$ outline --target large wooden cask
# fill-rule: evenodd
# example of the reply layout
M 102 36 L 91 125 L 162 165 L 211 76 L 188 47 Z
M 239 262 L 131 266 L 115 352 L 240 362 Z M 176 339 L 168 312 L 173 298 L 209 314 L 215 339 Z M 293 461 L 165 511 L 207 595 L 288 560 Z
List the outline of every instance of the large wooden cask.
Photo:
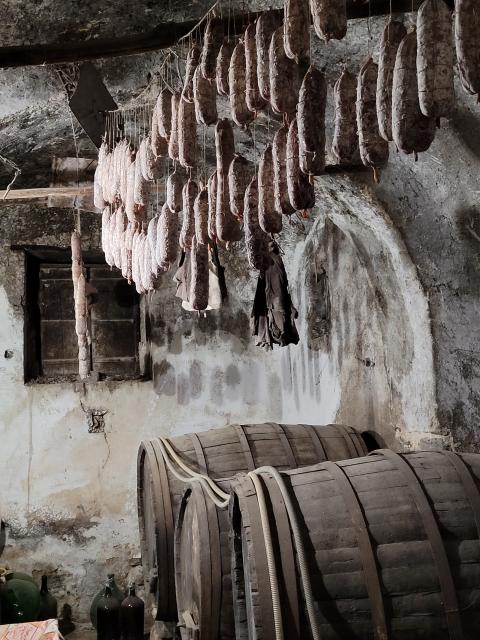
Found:
M 383 450 L 366 457 L 334 463 L 329 462 L 311 467 L 281 473 L 298 520 L 313 593 L 315 615 L 321 640 L 473 640 L 480 637 L 480 456 L 473 454 L 458 455 L 448 452 L 422 452 L 401 455 Z M 232 570 L 237 640 L 275 640 L 274 618 L 266 551 L 257 493 L 251 478 L 245 475 L 233 480 L 231 508 L 232 528 Z M 284 637 L 293 640 L 311 637 L 293 539 L 285 506 L 277 483 L 271 474 L 261 479 L 266 497 L 273 540 L 275 566 L 278 578 Z
M 230 477 L 266 464 L 282 469 L 287 469 L 314 464 L 323 460 L 337 460 L 365 455 L 367 451 L 361 435 L 350 427 L 339 425 L 312 426 L 308 425 L 281 425 L 273 422 L 259 425 L 237 425 L 171 438 L 169 442 L 190 468 L 207 474 L 216 479 Z M 157 620 L 177 621 L 177 610 L 175 592 L 174 550 L 174 524 L 179 510 L 181 499 L 186 487 L 170 472 L 163 459 L 158 440 L 142 442 L 139 449 L 137 474 L 139 526 L 143 566 L 157 610 Z M 226 574 L 230 581 L 230 567 Z

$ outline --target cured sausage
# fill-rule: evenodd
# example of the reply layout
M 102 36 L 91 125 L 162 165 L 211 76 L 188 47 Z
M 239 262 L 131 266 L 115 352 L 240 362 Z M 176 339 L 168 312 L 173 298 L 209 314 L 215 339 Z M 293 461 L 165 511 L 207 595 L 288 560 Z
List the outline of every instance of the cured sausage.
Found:
M 178 133 L 178 112 L 180 100 L 180 94 L 176 91 L 171 98 L 171 126 L 168 149 L 168 153 L 171 159 L 175 160 L 179 160 Z
M 268 144 L 260 160 L 258 170 L 258 217 L 260 226 L 263 231 L 267 233 L 279 233 L 282 228 L 282 216 L 275 210 L 275 198 L 272 186 L 274 182 L 274 177 L 272 151 L 272 145 Z
M 272 147 L 273 175 L 273 185 L 275 209 L 278 214 L 283 214 L 289 216 L 295 212 L 290 202 L 288 195 L 288 189 L 286 167 L 286 156 L 288 129 L 286 126 L 282 126 L 276 133 L 273 140 Z
M 154 166 L 155 158 L 151 149 L 151 141 L 148 137 L 141 140 L 138 154 L 140 159 L 141 172 L 144 179 L 149 182 L 154 180 Z
M 228 178 L 230 205 L 230 209 L 232 213 L 237 219 L 242 220 L 243 216 L 244 202 L 246 189 L 252 178 L 254 173 L 254 169 L 253 164 L 240 154 L 236 154 L 230 165 L 228 172 Z
M 230 92 L 228 79 L 230 62 L 234 47 L 233 43 L 229 41 L 225 41 L 221 47 L 217 58 L 216 67 L 216 85 L 218 94 L 224 96 L 228 97 Z
M 158 219 L 157 232 L 156 259 L 157 263 L 161 269 L 165 271 L 169 269 L 171 264 L 175 262 L 178 252 L 178 223 L 177 214 L 171 210 L 167 203 L 164 203 Z
M 379 132 L 382 138 L 388 141 L 392 141 L 392 96 L 393 74 L 396 56 L 399 45 L 406 34 L 406 30 L 403 23 L 389 19 L 383 31 L 380 46 L 376 95 L 376 106 Z
M 157 275 L 158 267 L 156 260 L 156 253 L 157 233 L 158 219 L 159 217 L 157 213 L 150 221 L 148 225 L 147 232 L 147 238 L 150 250 L 151 270 L 152 274 Z M 127 235 L 128 233 L 128 227 L 127 229 Z
M 144 208 L 148 205 L 149 196 L 150 192 L 150 185 L 148 181 L 143 177 L 142 170 L 142 162 L 140 154 L 141 153 L 137 153 L 135 164 L 134 200 L 135 204 L 140 206 Z
M 392 135 L 396 146 L 406 154 L 414 153 L 416 159 L 418 153 L 427 150 L 433 141 L 435 134 L 435 119 L 424 116 L 421 111 L 419 101 L 416 63 L 417 53 L 417 44 L 416 33 L 413 31 L 404 37 L 398 49 L 394 71 L 392 97 Z
M 309 57 L 310 43 L 310 12 L 308 0 L 285 0 L 284 5 L 284 42 L 285 52 L 288 58 L 292 59 L 298 64 L 301 60 Z
M 335 119 L 334 132 L 332 144 L 332 151 L 340 163 L 349 163 L 353 161 L 358 151 L 358 140 L 355 101 L 356 97 L 356 77 L 345 68 L 335 84 L 334 89 L 334 101 Z
M 318 37 L 326 41 L 333 39 L 341 40 L 346 35 L 347 29 L 347 23 L 346 0 L 310 0 L 310 9 L 312 16 L 314 29 Z
M 110 215 L 110 210 L 108 206 L 106 206 L 103 211 L 102 214 L 101 240 L 101 247 L 103 252 L 106 253 L 106 245 L 107 241 L 108 227 Z
M 204 43 L 201 55 L 200 65 L 202 74 L 205 79 L 211 80 L 215 80 L 216 70 L 216 63 L 218 54 L 223 41 L 224 34 L 223 29 L 223 24 L 220 19 L 212 17 L 209 20 L 206 27 L 204 37 Z
M 297 109 L 297 120 L 298 128 L 300 168 L 304 173 L 314 176 L 322 175 L 325 169 L 325 114 L 327 95 L 327 84 L 324 74 L 311 65 L 304 77 L 300 91 Z
M 182 199 L 183 205 L 182 209 L 183 213 L 183 219 L 179 242 L 181 248 L 186 250 L 191 248 L 192 239 L 195 233 L 195 218 L 194 205 L 198 192 L 198 186 L 196 182 L 191 179 L 189 179 L 184 186 L 182 192 Z
M 168 142 L 170 137 L 172 122 L 172 93 L 169 89 L 165 88 L 160 93 L 157 99 L 156 108 L 158 127 L 158 131 L 161 137 L 162 137 Z
M 246 128 L 254 119 L 254 113 L 248 109 L 246 98 L 246 69 L 245 46 L 241 40 L 235 47 L 231 58 L 229 70 L 229 77 L 230 103 L 232 118 L 237 125 L 242 128 Z
M 450 10 L 443 0 L 425 0 L 420 7 L 417 14 L 417 67 L 419 102 L 422 113 L 426 116 L 436 118 L 447 117 L 451 114 L 454 104 L 454 52 L 452 38 L 452 19 Z M 477 38 L 480 37 L 480 32 L 477 31 Z
M 256 25 L 253 23 L 246 28 L 244 39 L 246 70 L 246 103 L 249 110 L 255 112 L 263 109 L 266 105 L 265 99 L 261 96 L 258 85 L 257 66 L 256 35 Z
M 175 170 L 167 179 L 166 194 L 166 201 L 170 209 L 176 213 L 180 212 L 182 208 L 182 198 L 183 180 L 180 174 Z
M 297 102 L 300 85 L 299 65 L 285 55 L 283 27 L 279 27 L 273 34 L 269 50 L 270 84 L 270 100 L 273 110 L 278 114 L 285 114 L 290 118 L 295 116 Z
M 198 193 L 195 199 L 194 204 L 195 234 L 196 240 L 198 244 L 208 244 L 209 240 L 208 227 L 209 203 L 208 202 L 208 187 L 203 187 Z
M 152 115 L 151 132 L 151 144 L 153 153 L 157 157 L 166 157 L 168 154 L 168 143 L 166 138 L 162 137 L 159 131 L 158 122 L 157 106 L 155 105 Z
M 388 163 L 388 142 L 381 136 L 379 131 L 376 106 L 377 66 L 370 57 L 361 68 L 357 81 L 357 97 L 356 106 L 360 156 L 364 165 L 372 167 L 375 181 L 379 181 L 379 169 Z
M 195 108 L 194 104 L 186 101 L 182 98 L 180 101 L 178 113 L 178 137 L 179 159 L 180 164 L 186 168 L 194 168 L 196 164 L 197 156 L 196 118 L 195 113 Z
M 265 270 L 269 262 L 269 237 L 260 227 L 258 217 L 258 186 L 257 177 L 254 176 L 248 186 L 245 194 L 244 213 L 244 226 L 245 242 L 248 261 L 251 268 L 261 271 Z
M 209 291 L 209 267 L 208 244 L 198 244 L 195 236 L 192 241 L 191 260 L 190 295 L 190 302 L 193 308 L 198 311 L 202 311 L 206 309 L 208 305 Z
M 455 40 L 457 59 L 460 78 L 465 91 L 473 95 L 477 95 L 477 99 L 480 100 L 480 13 L 477 0 L 456 0 L 455 5 Z
M 193 88 L 193 79 L 195 71 L 199 64 L 201 51 L 199 47 L 194 43 L 187 55 L 184 85 L 182 93 L 182 99 L 192 104 L 194 99 Z
M 216 210 L 216 232 L 217 238 L 224 242 L 229 242 L 238 241 L 241 237 L 241 230 L 238 222 L 233 215 L 230 209 L 230 201 L 228 187 L 228 172 L 230 164 L 234 157 L 235 152 L 233 130 L 229 120 L 223 119 L 217 123 L 215 130 L 215 138 L 217 165 L 217 187 Z
M 125 209 L 128 220 L 132 222 L 136 220 L 135 213 L 135 186 L 136 164 L 136 160 L 133 160 L 130 164 L 127 170 L 127 177 L 126 194 Z
M 291 205 L 298 211 L 308 209 L 313 207 L 315 203 L 315 197 L 314 186 L 310 182 L 307 176 L 300 170 L 299 157 L 298 128 L 296 117 L 290 123 L 287 139 L 286 162 L 288 194 Z
M 132 152 L 129 144 L 127 142 L 124 149 L 124 157 L 122 165 L 122 169 L 120 183 L 120 197 L 124 206 L 126 206 L 127 200 L 128 188 L 128 176 L 130 167 L 133 161 L 132 156 Z
M 197 67 L 194 73 L 193 84 L 193 91 L 196 119 L 199 124 L 203 124 L 207 126 L 215 123 L 218 118 L 216 100 L 216 86 L 215 82 L 204 78 L 199 67 Z
M 257 71 L 257 77 L 259 90 L 260 94 L 266 101 L 270 101 L 270 74 L 269 51 L 271 41 L 274 31 L 281 26 L 281 19 L 277 13 L 269 11 L 261 14 L 257 20 L 255 37 L 256 41 Z
M 216 241 L 216 204 L 218 184 L 217 177 L 217 171 L 215 170 L 210 177 L 207 184 L 208 192 L 208 233 L 209 237 L 212 241 Z

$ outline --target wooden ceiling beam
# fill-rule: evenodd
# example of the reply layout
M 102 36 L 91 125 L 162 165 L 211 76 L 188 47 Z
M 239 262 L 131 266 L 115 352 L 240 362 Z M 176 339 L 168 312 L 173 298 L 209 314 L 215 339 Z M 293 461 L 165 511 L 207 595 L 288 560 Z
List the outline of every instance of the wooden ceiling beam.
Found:
M 0 47 L 0 68 L 11 68 L 40 65 L 65 63 L 138 54 L 172 47 L 184 36 L 197 26 L 198 20 L 179 23 L 172 22 L 159 25 L 151 31 L 137 35 L 117 38 L 85 40 L 81 42 L 56 43 L 24 46 Z M 389 14 L 391 4 L 393 13 L 403 13 L 418 9 L 422 0 L 364 0 L 347 0 L 347 13 L 349 20 Z M 247 22 L 255 19 L 261 12 L 226 16 L 222 19 L 225 24 L 225 32 L 241 34 Z M 447 4 L 453 9 L 454 0 L 447 0 Z

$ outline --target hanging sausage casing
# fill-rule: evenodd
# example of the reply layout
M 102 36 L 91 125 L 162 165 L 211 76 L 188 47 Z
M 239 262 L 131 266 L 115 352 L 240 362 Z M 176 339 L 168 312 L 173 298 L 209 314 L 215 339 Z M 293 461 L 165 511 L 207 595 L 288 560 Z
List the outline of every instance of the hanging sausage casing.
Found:
M 266 101 L 270 101 L 270 74 L 269 51 L 271 41 L 274 31 L 281 26 L 281 18 L 274 12 L 268 11 L 261 14 L 257 20 L 255 37 L 256 43 L 257 73 L 257 78 L 260 94 Z
M 450 10 L 443 0 L 425 0 L 418 11 L 417 18 L 417 67 L 419 102 L 422 113 L 426 116 L 436 118 L 447 117 L 451 114 L 454 104 L 454 53 L 452 37 L 452 19 Z M 476 36 L 480 38 L 480 32 Z
M 153 153 L 157 157 L 166 157 L 168 154 L 168 143 L 166 139 L 161 135 L 159 130 L 158 123 L 157 106 L 155 105 L 152 115 L 151 130 L 151 144 Z
M 157 121 L 159 134 L 168 142 L 170 137 L 172 122 L 172 94 L 169 89 L 165 88 L 160 93 L 157 99 L 156 107 Z
M 298 63 L 303 59 L 308 58 L 310 49 L 310 12 L 308 0 L 284 0 L 284 42 L 285 52 L 288 57 Z
M 177 213 L 181 211 L 182 207 L 182 198 L 183 180 L 180 174 L 176 170 L 167 178 L 166 195 L 166 201 L 168 205 L 171 210 Z
M 182 98 L 188 102 L 192 103 L 194 99 L 193 88 L 193 79 L 195 71 L 199 64 L 201 51 L 197 45 L 193 44 L 187 55 L 184 84 L 182 92 Z
M 249 110 L 255 112 L 262 109 L 266 106 L 266 102 L 261 96 L 258 83 L 257 70 L 256 31 L 256 26 L 253 22 L 246 29 L 244 38 L 245 42 L 246 79 L 246 103 Z
M 286 162 L 288 193 L 291 205 L 298 211 L 309 209 L 313 207 L 315 203 L 315 197 L 314 186 L 310 182 L 307 176 L 301 171 L 299 161 L 299 154 L 298 131 L 297 119 L 295 117 L 290 124 L 287 139 Z
M 272 145 L 269 144 L 265 149 L 260 160 L 258 170 L 258 216 L 259 224 L 262 230 L 267 233 L 279 233 L 282 228 L 282 216 L 276 211 L 275 202 L 274 190 L 272 186 L 274 182 L 274 176 L 272 152 Z
M 216 88 L 215 82 L 204 78 L 199 67 L 194 72 L 193 87 L 193 92 L 196 118 L 198 123 L 207 126 L 213 124 L 217 121 Z
M 175 262 L 178 252 L 178 221 L 177 214 L 171 210 L 167 203 L 164 203 L 158 219 L 157 232 L 156 261 L 161 269 L 166 270 Z
M 277 213 L 287 215 L 292 215 L 295 211 L 289 200 L 286 167 L 286 156 L 288 129 L 285 125 L 279 128 L 274 137 L 272 147 L 273 173 L 273 184 L 275 207 Z
M 480 12 L 478 4 L 478 0 L 456 0 L 455 5 L 455 42 L 459 73 L 462 84 L 465 90 L 472 95 L 477 95 L 480 101 Z
M 279 27 L 274 33 L 271 40 L 269 51 L 270 85 L 270 99 L 271 105 L 274 111 L 279 114 L 285 114 L 290 118 L 294 117 L 297 103 L 299 90 L 301 81 L 299 71 L 299 66 L 292 60 L 287 57 L 285 53 L 283 28 Z
M 376 94 L 376 105 L 379 133 L 386 141 L 392 141 L 392 96 L 393 74 L 396 56 L 399 45 L 406 34 L 406 30 L 403 24 L 400 22 L 388 19 L 383 31 L 380 46 Z
M 218 122 L 215 128 L 215 136 L 217 167 L 217 187 L 216 210 L 216 234 L 219 239 L 224 242 L 229 242 L 238 241 L 241 237 L 241 231 L 239 223 L 233 215 L 230 209 L 230 202 L 228 184 L 228 171 L 235 154 L 234 138 L 232 126 L 228 119 L 223 119 Z
M 245 243 L 249 265 L 254 269 L 261 271 L 265 270 L 268 265 L 269 259 L 269 237 L 260 227 L 258 217 L 258 184 L 257 177 L 254 176 L 248 186 L 245 194 L 244 209 L 244 225 Z
M 416 33 L 413 31 L 404 37 L 398 49 L 394 71 L 392 98 L 392 129 L 393 139 L 398 149 L 402 150 L 406 154 L 423 152 L 429 148 L 435 136 L 435 119 L 424 116 L 421 111 L 419 101 L 416 63 L 417 51 L 417 44 Z
M 181 248 L 186 250 L 191 248 L 192 240 L 195 233 L 195 222 L 194 203 L 198 193 L 198 186 L 196 182 L 191 179 L 189 179 L 185 184 L 182 191 L 182 203 L 183 219 L 179 242 Z
M 230 103 L 232 118 L 239 127 L 244 128 L 254 120 L 254 113 L 248 109 L 246 98 L 246 66 L 245 47 L 244 43 L 240 41 L 235 47 L 231 58 L 229 70 L 229 77 Z
M 208 244 L 209 241 L 208 226 L 209 204 L 208 199 L 208 188 L 204 186 L 198 193 L 195 199 L 194 204 L 195 235 L 197 244 Z
M 383 167 L 388 161 L 388 142 L 382 138 L 379 131 L 376 106 L 377 66 L 370 57 L 360 70 L 357 82 L 357 97 L 356 106 L 360 156 L 364 165 L 373 168 L 375 181 L 379 180 L 379 168 Z
M 230 209 L 234 216 L 240 220 L 243 218 L 244 201 L 246 189 L 252 178 L 254 173 L 254 169 L 253 164 L 240 154 L 236 154 L 230 165 L 228 172 L 228 181 L 229 187 Z
M 175 160 L 179 160 L 178 133 L 178 112 L 180 101 L 180 93 L 176 92 L 171 96 L 171 128 L 169 140 L 168 152 L 171 159 Z
M 188 102 L 181 98 L 178 111 L 178 139 L 179 161 L 182 166 L 186 168 L 194 168 L 197 160 L 197 139 L 196 135 L 197 131 L 196 122 L 195 107 L 193 103 Z
M 218 94 L 224 96 L 228 97 L 230 92 L 229 89 L 229 83 L 228 79 L 230 62 L 234 47 L 234 43 L 229 41 L 224 41 L 217 56 L 216 67 L 216 85 Z
M 346 35 L 347 29 L 347 23 L 346 0 L 310 0 L 310 9 L 312 16 L 314 29 L 318 37 L 326 41 L 333 39 L 341 40 Z
M 208 307 L 209 287 L 209 269 L 208 244 L 198 244 L 195 235 L 192 241 L 191 260 L 190 293 L 190 302 L 193 308 L 198 311 L 204 310 Z
M 300 90 L 297 111 L 300 168 L 304 173 L 315 176 L 321 175 L 325 169 L 325 114 L 327 94 L 327 85 L 324 74 L 311 65 L 304 77 Z
M 208 232 L 209 238 L 213 241 L 215 241 L 217 236 L 216 227 L 216 204 L 218 187 L 217 174 L 217 170 L 215 170 L 210 177 L 207 184 L 208 192 Z
M 353 161 L 358 151 L 358 140 L 355 101 L 356 97 L 356 77 L 345 68 L 340 77 L 335 84 L 334 89 L 334 99 L 335 121 L 334 134 L 332 144 L 332 151 L 340 163 L 349 163 Z
M 201 71 L 204 78 L 210 80 L 215 80 L 216 70 L 216 63 L 218 54 L 223 41 L 224 32 L 223 31 L 223 24 L 220 19 L 211 17 L 208 22 L 205 30 L 203 47 L 201 55 L 200 64 Z

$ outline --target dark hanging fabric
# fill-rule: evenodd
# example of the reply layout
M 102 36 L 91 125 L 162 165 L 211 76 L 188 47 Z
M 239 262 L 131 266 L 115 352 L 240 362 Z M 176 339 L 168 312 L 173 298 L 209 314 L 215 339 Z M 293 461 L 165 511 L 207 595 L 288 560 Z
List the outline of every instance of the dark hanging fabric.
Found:
M 189 297 L 190 283 L 190 261 L 189 256 L 183 249 L 182 251 L 178 267 L 173 279 L 177 284 L 176 297 L 180 298 L 183 301 L 188 301 Z
M 257 345 L 271 350 L 274 344 L 285 346 L 299 343 L 299 336 L 295 324 L 298 313 L 292 303 L 288 287 L 288 279 L 278 247 L 273 241 L 270 248 L 270 261 L 265 273 L 259 276 L 251 317 L 252 334 L 257 337 Z

